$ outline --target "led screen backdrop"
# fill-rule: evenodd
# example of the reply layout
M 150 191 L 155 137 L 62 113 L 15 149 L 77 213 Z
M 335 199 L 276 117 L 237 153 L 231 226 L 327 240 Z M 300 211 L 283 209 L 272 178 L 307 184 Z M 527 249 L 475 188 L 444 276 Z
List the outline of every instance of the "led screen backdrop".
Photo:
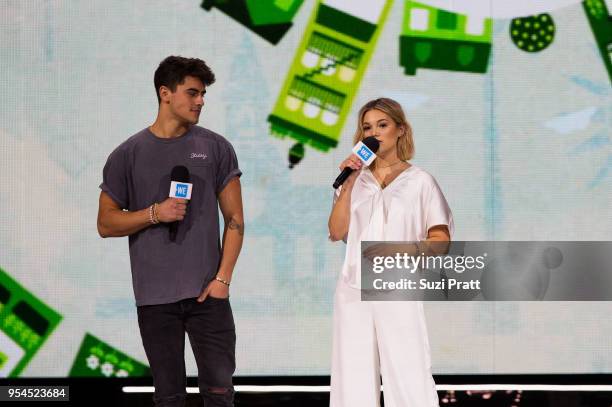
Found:
M 416 147 L 415 163 L 437 177 L 455 215 L 456 240 L 610 240 L 612 225 L 612 148 L 610 137 L 612 66 L 610 1 L 598 0 L 541 0 L 301 1 L 297 0 L 41 2 L 4 1 L 0 15 L 0 307 L 0 376 L 129 376 L 149 374 L 138 331 L 130 275 L 127 239 L 101 239 L 96 232 L 97 203 L 103 166 L 109 153 L 125 139 L 153 122 L 157 107 L 152 79 L 155 68 L 166 55 L 198 56 L 208 62 L 219 79 L 208 91 L 201 124 L 226 136 L 233 144 L 240 160 L 247 232 L 231 291 L 238 336 L 238 372 L 242 375 L 324 375 L 329 373 L 333 290 L 343 258 L 344 244 L 327 241 L 327 222 L 338 163 L 349 153 L 358 108 L 372 97 L 389 96 L 401 102 L 414 128 Z M 609 303 L 426 303 L 434 373 L 612 373 L 612 323 Z M 195 374 L 195 364 L 189 355 L 188 373 Z

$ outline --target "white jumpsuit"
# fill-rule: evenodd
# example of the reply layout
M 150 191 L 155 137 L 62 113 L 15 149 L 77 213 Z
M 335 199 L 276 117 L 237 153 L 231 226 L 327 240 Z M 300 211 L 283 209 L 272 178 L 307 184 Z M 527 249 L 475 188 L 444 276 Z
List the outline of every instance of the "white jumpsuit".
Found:
M 431 371 L 430 351 L 422 303 L 418 301 L 377 301 L 361 302 L 360 297 L 360 271 L 361 261 L 360 244 L 362 240 L 381 241 L 424 241 L 431 226 L 447 225 L 451 236 L 454 228 L 451 211 L 435 179 L 428 173 L 413 165 L 395 178 L 386 188 L 382 189 L 369 169 L 362 170 L 355 182 L 351 196 L 351 211 L 345 260 L 335 293 L 334 307 L 330 407 L 372 407 L 380 405 L 380 376 L 384 386 L 385 407 L 429 407 L 438 406 L 438 399 Z M 337 189 L 335 199 L 340 195 Z

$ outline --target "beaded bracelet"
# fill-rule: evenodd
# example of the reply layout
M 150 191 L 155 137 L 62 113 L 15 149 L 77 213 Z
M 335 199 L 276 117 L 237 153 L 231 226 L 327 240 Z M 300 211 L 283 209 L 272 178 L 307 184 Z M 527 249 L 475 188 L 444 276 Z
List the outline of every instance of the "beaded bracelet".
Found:
M 153 204 L 153 215 L 155 223 L 156 224 L 160 223 L 158 212 L 158 206 L 159 206 L 157 202 Z
M 158 216 L 157 215 L 157 211 L 156 209 L 157 203 L 153 203 L 149 208 L 149 222 L 152 224 L 158 224 L 159 222 Z
M 230 283 L 227 281 L 220 278 L 216 276 L 215 279 L 215 280 L 220 282 L 226 285 L 226 286 L 230 286 Z

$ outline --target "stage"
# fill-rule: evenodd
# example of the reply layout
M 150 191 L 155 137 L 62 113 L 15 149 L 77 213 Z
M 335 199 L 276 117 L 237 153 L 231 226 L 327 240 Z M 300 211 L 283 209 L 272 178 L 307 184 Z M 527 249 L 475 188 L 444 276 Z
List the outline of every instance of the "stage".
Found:
M 440 406 L 467 407 L 487 406 L 504 407 L 610 407 L 612 403 L 612 375 L 439 375 L 434 377 L 436 381 Z M 152 406 L 152 383 L 150 378 L 110 379 L 98 379 L 84 378 L 74 379 L 52 378 L 22 378 L 18 379 L 0 379 L 0 386 L 69 386 L 70 401 L 44 401 L 45 406 L 77 406 L 94 405 L 141 407 Z M 322 407 L 329 405 L 329 376 L 303 376 L 299 377 L 236 377 L 234 381 L 236 390 L 235 405 L 253 407 L 267 406 Z M 189 377 L 187 381 L 187 396 L 186 407 L 202 406 L 203 402 L 198 393 L 196 377 Z

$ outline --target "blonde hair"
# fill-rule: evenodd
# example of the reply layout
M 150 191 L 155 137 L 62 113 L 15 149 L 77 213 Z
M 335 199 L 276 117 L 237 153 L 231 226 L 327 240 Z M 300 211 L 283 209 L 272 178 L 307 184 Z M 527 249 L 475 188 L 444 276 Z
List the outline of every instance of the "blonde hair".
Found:
M 386 114 L 395 122 L 397 126 L 403 129 L 403 134 L 397 139 L 397 154 L 399 159 L 403 161 L 409 160 L 414 156 L 415 148 L 412 133 L 412 129 L 405 116 L 405 114 L 400 104 L 394 100 L 387 98 L 378 98 L 368 102 L 359 110 L 357 128 L 352 142 L 355 144 L 364 139 L 363 121 L 365 115 L 368 111 L 376 109 Z M 376 161 L 372 164 L 375 165 Z

